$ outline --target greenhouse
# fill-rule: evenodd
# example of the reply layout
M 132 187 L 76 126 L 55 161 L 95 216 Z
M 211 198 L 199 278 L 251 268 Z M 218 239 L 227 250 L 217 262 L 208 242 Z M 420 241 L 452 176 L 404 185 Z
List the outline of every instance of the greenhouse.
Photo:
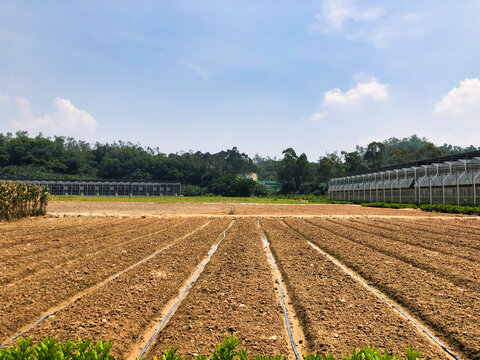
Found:
M 480 150 L 457 155 L 433 159 L 373 170 L 367 172 L 351 174 L 337 177 L 330 180 L 328 194 L 330 200 L 361 202 L 378 202 L 415 203 L 420 204 L 424 203 L 437 204 L 476 205 L 480 204 Z
M 14 180 L 16 181 L 39 185 L 40 186 L 47 186 L 52 195 L 69 195 L 92 196 L 179 196 L 181 193 L 181 187 L 180 183 L 164 182 L 127 182 L 105 181 L 58 181 L 36 180 Z

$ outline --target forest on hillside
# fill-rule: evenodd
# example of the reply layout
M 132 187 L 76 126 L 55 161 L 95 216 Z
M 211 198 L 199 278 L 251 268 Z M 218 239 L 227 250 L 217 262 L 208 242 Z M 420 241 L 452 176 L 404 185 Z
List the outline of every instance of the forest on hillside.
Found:
M 347 173 L 476 150 L 475 146 L 465 147 L 446 145 L 437 146 L 428 140 L 415 135 L 402 139 L 392 138 L 379 142 L 373 142 L 352 152 L 343 151 L 326 154 L 315 161 L 310 161 L 304 153 L 297 155 L 293 148 L 288 148 L 283 151 L 281 159 L 266 157 L 257 154 L 252 158 L 235 147 L 212 154 L 207 152 L 194 151 L 165 154 L 158 148 L 145 148 L 140 145 L 128 142 L 98 143 L 92 144 L 69 137 L 56 136 L 52 138 L 41 135 L 31 137 L 27 132 L 19 131 L 14 135 L 10 133 L 0 135 L 0 179 L 37 179 L 64 180 L 68 179 L 85 180 L 108 179 L 138 181 L 176 181 L 181 183 L 188 194 L 193 195 L 205 192 L 228 196 L 256 194 L 263 195 L 266 191 L 247 178 L 250 173 L 257 173 L 259 180 L 276 180 L 281 184 L 281 193 L 310 193 L 319 194 L 325 192 L 327 182 L 332 176 Z

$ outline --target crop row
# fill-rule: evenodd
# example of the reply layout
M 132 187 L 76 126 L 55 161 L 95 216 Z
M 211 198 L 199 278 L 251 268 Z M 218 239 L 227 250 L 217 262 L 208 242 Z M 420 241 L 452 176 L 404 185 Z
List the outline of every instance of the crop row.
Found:
M 34 344 L 30 338 L 21 339 L 11 348 L 0 349 L 0 360 L 7 360 L 113 360 L 116 358 L 111 354 L 112 346 L 111 340 L 94 342 L 89 339 L 66 340 L 62 342 L 48 337 Z M 287 356 L 279 355 L 271 355 L 259 354 L 252 357 L 246 350 L 239 347 L 243 342 L 232 335 L 228 337 L 224 336 L 223 342 L 217 345 L 210 354 L 199 354 L 192 356 L 194 360 L 275 360 L 286 360 Z M 336 358 L 328 354 L 324 356 L 316 353 L 304 356 L 304 360 L 363 360 L 367 359 L 382 360 L 402 360 L 403 358 L 387 351 L 383 352 L 375 348 L 366 347 L 355 351 L 340 358 Z M 190 356 L 181 356 L 174 347 L 159 352 L 158 357 L 163 360 L 189 360 Z M 406 354 L 405 360 L 421 360 L 418 352 L 414 352 L 411 347 L 405 350 Z M 153 356 L 152 360 L 158 360 L 157 356 Z

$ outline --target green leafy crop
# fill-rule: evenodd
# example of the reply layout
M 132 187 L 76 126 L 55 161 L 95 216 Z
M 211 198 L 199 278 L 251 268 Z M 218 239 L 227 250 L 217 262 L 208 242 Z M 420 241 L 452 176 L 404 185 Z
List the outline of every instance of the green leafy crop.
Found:
M 95 343 L 89 339 L 85 340 L 78 339 L 77 341 L 69 340 L 61 342 L 53 338 L 48 337 L 34 344 L 29 337 L 23 339 L 19 339 L 12 347 L 0 349 L 0 360 L 115 360 L 114 356 L 110 354 L 113 343 L 109 340 L 105 342 L 101 340 Z M 262 355 L 250 356 L 246 350 L 237 348 L 243 342 L 232 335 L 230 337 L 224 336 L 221 344 L 217 345 L 215 351 L 210 354 L 203 354 L 195 355 L 192 360 L 287 360 L 287 356 L 279 355 Z M 420 352 L 414 352 L 412 347 L 406 349 L 406 357 L 404 358 L 386 351 L 382 353 L 379 349 L 368 347 L 358 350 L 353 350 L 351 354 L 345 354 L 340 359 L 328 354 L 320 354 L 304 355 L 304 360 L 425 360 L 418 357 Z M 177 349 L 172 348 L 164 350 L 162 356 L 144 360 L 188 360 L 192 358 L 177 353 Z

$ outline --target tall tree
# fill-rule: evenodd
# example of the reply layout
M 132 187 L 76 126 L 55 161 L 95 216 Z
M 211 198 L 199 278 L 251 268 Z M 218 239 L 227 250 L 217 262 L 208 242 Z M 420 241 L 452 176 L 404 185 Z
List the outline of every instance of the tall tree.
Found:
M 364 157 L 366 163 L 369 168 L 374 168 L 379 167 L 381 166 L 385 151 L 385 144 L 384 144 L 380 142 L 371 142 L 367 147 Z
M 348 173 L 360 171 L 366 169 L 366 164 L 365 166 L 364 160 L 362 156 L 359 152 L 356 151 L 352 152 L 348 152 L 342 151 L 341 153 L 344 159 L 345 169 L 346 172 Z
M 333 176 L 345 173 L 345 166 L 340 157 L 335 153 L 331 153 L 319 159 L 319 165 L 317 171 L 317 177 L 319 183 L 327 183 Z

